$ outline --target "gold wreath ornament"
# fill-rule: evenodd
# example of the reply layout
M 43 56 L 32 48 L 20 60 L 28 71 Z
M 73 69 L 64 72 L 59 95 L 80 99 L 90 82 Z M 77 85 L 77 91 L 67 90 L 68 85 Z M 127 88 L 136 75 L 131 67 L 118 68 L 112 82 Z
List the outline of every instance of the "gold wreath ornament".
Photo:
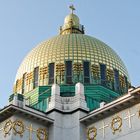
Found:
M 13 122 L 10 120 L 6 121 L 6 122 L 4 126 L 3 130 L 5 134 L 5 138 L 7 134 L 10 134 L 11 128 L 12 130 Z
M 88 130 L 88 140 L 95 140 L 97 135 L 97 129 L 94 127 L 90 128 Z
M 25 130 L 24 123 L 20 120 L 16 120 L 13 125 L 14 134 L 16 134 L 14 135 L 18 134 L 22 137 Z
M 113 118 L 111 124 L 111 129 L 113 130 L 113 134 L 115 134 L 116 131 L 120 131 L 119 132 L 121 131 L 122 123 L 122 118 L 118 116 L 117 116 Z
M 37 131 L 37 136 L 38 140 L 47 140 L 47 132 L 45 128 L 39 128 Z

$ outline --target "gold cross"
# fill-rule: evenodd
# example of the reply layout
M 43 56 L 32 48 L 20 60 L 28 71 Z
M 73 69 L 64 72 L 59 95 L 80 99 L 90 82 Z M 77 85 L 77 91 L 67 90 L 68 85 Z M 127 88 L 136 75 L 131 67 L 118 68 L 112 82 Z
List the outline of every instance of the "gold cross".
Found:
M 71 10 L 72 15 L 73 13 L 73 11 L 77 9 L 74 8 L 74 5 L 70 5 L 69 7 Z
M 132 128 L 131 119 L 131 117 L 135 116 L 137 114 L 131 114 L 130 109 L 128 109 L 127 116 L 123 119 L 128 120 L 129 124 L 129 128 Z
M 103 138 L 105 138 L 105 128 L 109 127 L 109 125 L 105 125 L 105 123 L 106 122 L 102 121 L 102 127 L 98 129 L 101 130 L 102 130 L 103 134 Z
M 28 130 L 29 130 L 29 140 L 32 140 L 32 133 L 36 131 L 35 129 L 34 131 L 32 124 L 30 124 L 30 126 L 25 128 Z

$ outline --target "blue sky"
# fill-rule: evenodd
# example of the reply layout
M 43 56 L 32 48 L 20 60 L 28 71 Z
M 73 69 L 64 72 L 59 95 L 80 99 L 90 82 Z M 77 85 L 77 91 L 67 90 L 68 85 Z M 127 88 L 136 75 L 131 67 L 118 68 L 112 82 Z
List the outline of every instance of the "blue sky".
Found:
M 128 70 L 130 77 L 132 85 L 136 86 L 136 87 L 140 85 L 140 66 L 139 64 L 140 58 L 140 1 L 138 0 L 22 0 L 24 1 L 16 0 L 0 0 L 0 65 L 0 108 L 7 104 L 9 96 L 12 92 L 13 85 L 18 67 L 19 67 L 21 62 L 28 52 L 39 43 L 49 38 L 58 34 L 59 26 L 63 24 L 64 17 L 69 13 L 68 5 L 74 4 L 76 8 L 75 12 L 79 17 L 81 22 L 85 27 L 86 34 L 93 36 L 101 40 L 107 44 L 111 47 L 117 52 L 124 62 Z

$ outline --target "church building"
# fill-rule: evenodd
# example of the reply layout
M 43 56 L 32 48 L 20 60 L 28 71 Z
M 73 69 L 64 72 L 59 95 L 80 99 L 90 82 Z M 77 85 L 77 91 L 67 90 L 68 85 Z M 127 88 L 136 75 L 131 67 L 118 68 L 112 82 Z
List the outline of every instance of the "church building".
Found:
M 79 17 L 74 12 L 75 8 L 72 4 L 70 7 L 71 13 L 65 17 L 63 25 L 59 27 L 59 34 L 42 42 L 30 51 L 24 59 L 17 72 L 13 89 L 13 93 L 9 98 L 9 104 L 0 110 L 0 140 L 133 140 L 140 140 L 140 87 L 136 88 L 132 86 L 126 67 L 121 59 L 113 49 L 103 42 L 91 36 L 85 35 L 85 27 L 81 25 Z

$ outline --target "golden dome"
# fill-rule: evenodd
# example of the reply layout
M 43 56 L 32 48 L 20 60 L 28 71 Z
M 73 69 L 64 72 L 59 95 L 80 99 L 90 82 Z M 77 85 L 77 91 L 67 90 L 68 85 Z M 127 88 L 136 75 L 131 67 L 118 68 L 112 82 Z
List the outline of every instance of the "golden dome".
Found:
M 129 78 L 127 70 L 124 64 L 118 55 L 107 45 L 101 41 L 97 39 L 90 36 L 84 35 L 84 30 L 83 26 L 79 22 L 79 18 L 73 13 L 74 7 L 71 5 L 72 13 L 67 16 L 64 21 L 64 25 L 60 29 L 60 35 L 54 37 L 48 40 L 41 43 L 30 52 L 25 58 L 21 64 L 19 68 L 16 76 L 14 88 L 14 92 L 22 93 L 26 93 L 32 90 L 38 86 L 47 86 L 56 83 L 64 85 L 73 85 L 78 82 L 91 85 L 100 84 L 120 93 L 125 92 L 128 88 L 129 82 Z
M 32 79 L 33 79 L 33 72 L 36 67 L 39 67 L 39 84 L 37 85 L 48 85 L 48 81 L 47 76 L 48 78 L 48 72 L 46 72 L 46 77 L 42 78 L 41 71 L 46 68 L 46 71 L 48 71 L 48 67 L 50 63 L 55 63 L 55 77 L 57 76 L 57 72 L 56 69 L 57 65 L 61 64 L 65 65 L 65 62 L 68 60 L 72 61 L 73 65 L 78 63 L 82 64 L 84 60 L 90 62 L 91 70 L 93 66 L 97 66 L 97 67 L 101 64 L 105 64 L 107 68 L 107 70 L 113 71 L 113 69 L 115 69 L 119 71 L 120 76 L 126 76 L 128 79 L 128 75 L 127 70 L 125 66 L 119 56 L 108 46 L 104 43 L 95 38 L 86 35 L 80 34 L 68 34 L 66 35 L 59 35 L 48 40 L 43 42 L 33 49 L 25 58 L 21 64 L 18 70 L 16 77 L 16 82 L 23 78 L 23 76 L 26 72 L 26 74 L 31 74 Z M 34 87 L 30 87 L 27 91 L 31 90 Z M 30 82 L 31 86 L 32 84 L 32 80 Z M 61 81 L 64 85 L 64 80 L 63 82 Z M 74 83 L 74 78 L 73 81 L 74 84 L 76 81 Z M 91 79 L 91 83 L 92 85 L 92 81 Z M 82 72 L 81 75 L 83 75 Z M 64 70 L 65 72 L 65 67 Z M 91 76 L 92 78 L 92 73 Z

